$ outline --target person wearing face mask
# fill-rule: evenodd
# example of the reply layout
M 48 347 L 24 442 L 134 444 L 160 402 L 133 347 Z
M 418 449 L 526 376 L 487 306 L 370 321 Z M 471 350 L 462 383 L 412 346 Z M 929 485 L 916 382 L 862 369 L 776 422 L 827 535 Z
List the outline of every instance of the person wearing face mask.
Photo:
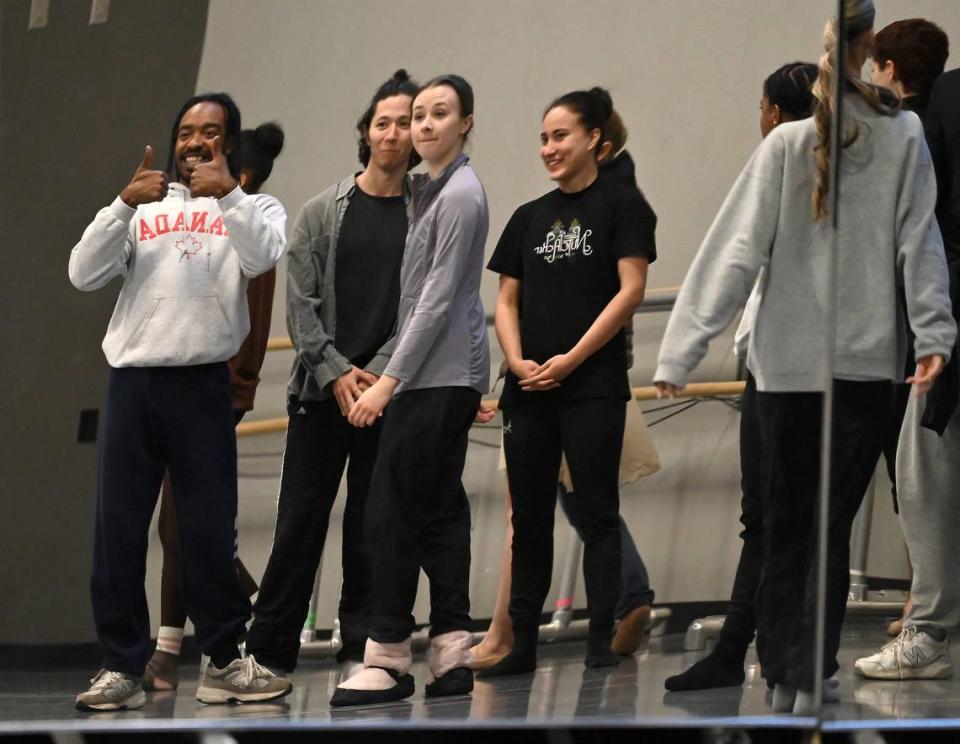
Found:
M 763 558 L 763 521 L 760 464 L 760 436 L 756 413 L 756 381 L 748 369 L 740 407 L 741 521 L 744 528 L 740 535 L 743 543 L 724 624 L 716 644 L 709 654 L 681 674 L 666 678 L 665 687 L 672 692 L 741 685 L 745 678 L 743 666 L 745 657 L 756 630 L 755 599 Z M 782 66 L 766 78 L 763 84 L 760 111 L 760 132 L 764 139 L 780 124 L 810 117 L 814 102 L 811 88 L 818 74 L 817 65 L 795 61 Z M 762 269 L 744 310 L 735 338 L 735 352 L 742 363 L 746 361 L 750 335 L 762 297 L 763 273 Z
M 163 481 L 158 529 L 163 551 L 161 582 L 161 616 L 156 649 L 146 668 L 143 683 L 146 690 L 169 690 L 178 688 L 178 662 L 187 614 L 183 604 L 180 578 L 181 570 L 175 505 L 168 472 Z M 256 390 L 269 336 L 276 269 L 272 269 L 248 281 L 247 300 L 250 317 L 250 331 L 237 353 L 229 360 L 231 396 L 236 423 L 240 422 L 246 412 L 253 409 Z M 263 213 L 280 223 L 285 220 L 285 211 L 279 201 L 270 195 L 260 193 L 260 189 L 272 172 L 273 163 L 283 147 L 284 132 L 276 123 L 263 123 L 255 129 L 244 129 L 241 134 L 242 159 L 240 185 L 246 194 L 252 195 Z M 238 556 L 235 562 L 245 593 L 251 597 L 257 590 L 257 585 Z
M 509 368 L 501 400 L 508 484 L 513 501 L 513 545 L 509 612 L 513 627 L 514 647 L 506 657 L 479 675 L 487 678 L 535 671 L 539 620 L 549 587 L 553 563 L 553 524 L 561 456 L 566 455 L 584 538 L 584 571 L 590 619 L 585 665 L 598 668 L 619 663 L 610 645 L 620 585 L 621 537 L 619 515 L 619 469 L 629 388 L 624 327 L 643 298 L 648 263 L 655 258 L 653 213 L 635 185 L 623 185 L 618 178 L 600 177 L 599 164 L 606 148 L 605 132 L 614 109 L 608 92 L 595 88 L 561 95 L 544 110 L 540 155 L 557 189 L 517 209 L 505 228 L 487 268 L 501 275 L 496 314 L 497 335 Z
M 721 208 L 684 281 L 663 338 L 654 381 L 662 397 L 676 397 L 707 350 L 709 341 L 726 327 L 747 298 L 761 268 L 765 268 L 761 301 L 750 334 L 746 364 L 756 380 L 756 417 L 760 431 L 764 556 L 756 602 L 761 664 L 768 684 L 774 684 L 773 706 L 776 712 L 815 713 L 814 678 L 817 654 L 822 653 L 824 679 L 834 676 L 849 583 L 850 528 L 880 456 L 893 381 L 902 377 L 904 341 L 898 287 L 904 287 L 908 319 L 915 333 L 916 372 L 909 379 L 918 395 L 926 393 L 950 356 L 958 330 L 951 314 L 943 245 L 934 217 L 936 182 L 921 123 L 912 112 L 898 112 L 895 98 L 859 79 L 871 49 L 875 11 L 872 0 L 844 1 L 848 52 L 837 75 L 845 95 L 837 234 L 831 224 L 829 140 L 834 111 L 834 55 L 840 28 L 836 18 L 827 23 L 811 119 L 780 125 L 766 137 L 750 159 Z M 817 580 L 816 553 L 822 405 L 826 384 L 835 389 L 827 547 L 825 638 L 823 648 L 815 648 Z M 838 277 L 835 347 L 828 351 L 823 293 L 830 285 L 835 237 Z M 823 378 L 823 358 L 829 352 L 835 354 L 834 379 Z M 837 700 L 837 689 L 828 683 L 823 699 Z
M 944 679 L 953 675 L 949 638 L 960 622 L 960 595 L 956 587 L 960 565 L 953 544 L 957 523 L 957 497 L 960 474 L 957 467 L 960 438 L 957 353 L 924 399 L 909 398 L 897 445 L 896 481 L 901 526 L 913 569 L 910 597 L 901 619 L 892 625 L 897 637 L 875 653 L 856 660 L 855 673 L 866 678 L 887 680 Z M 936 217 L 944 238 L 955 321 L 960 313 L 960 193 L 958 182 L 960 154 L 956 133 L 960 133 L 960 70 L 941 73 L 949 50 L 946 35 L 932 23 L 918 18 L 892 24 L 877 33 L 873 56 L 873 81 L 901 93 L 903 106 L 926 116 L 926 132 L 938 185 Z
M 367 507 L 368 536 L 372 553 L 371 618 L 362 671 L 339 685 L 330 701 L 333 706 L 373 704 L 403 699 L 414 693 L 414 680 L 410 672 L 414 606 L 421 568 L 430 582 L 430 669 L 433 679 L 426 686 L 426 696 L 462 695 L 473 690 L 473 674 L 469 667 L 469 627 L 470 511 L 461 479 L 467 451 L 468 433 L 476 416 L 487 421 L 494 413 L 480 408 L 481 395 L 488 390 L 489 356 L 484 312 L 479 292 L 489 217 L 485 193 L 463 149 L 473 125 L 474 97 L 469 82 L 451 73 L 432 79 L 420 89 L 413 101 L 412 135 L 414 147 L 427 167 L 429 178 L 414 183 L 414 210 L 401 271 L 396 344 L 384 373 L 354 402 L 347 419 L 360 429 L 375 426 L 386 411 Z
M 362 172 L 351 174 L 307 202 L 297 218 L 290 247 L 288 269 L 287 322 L 296 353 L 288 390 L 288 426 L 283 461 L 274 541 L 254 609 L 254 620 L 245 647 L 266 666 L 290 672 L 297 666 L 300 638 L 329 525 L 330 515 L 345 468 L 347 475 L 347 497 L 343 520 L 342 559 L 343 580 L 338 613 L 343 644 L 337 655 L 343 677 L 349 677 L 362 660 L 370 618 L 370 560 L 363 520 L 382 428 L 379 422 L 358 430 L 346 419 L 355 400 L 382 375 L 391 355 L 400 291 L 400 271 L 412 202 L 409 169 L 418 162 L 410 138 L 411 104 L 418 86 L 400 69 L 378 88 L 357 124 Z
M 912 111 L 923 121 L 926 117 L 932 86 L 943 71 L 949 52 L 949 39 L 938 26 L 924 19 L 908 19 L 891 23 L 875 34 L 871 56 L 871 79 L 875 85 L 889 89 L 899 96 L 902 108 Z M 899 513 L 899 501 L 896 483 L 896 458 L 903 420 L 908 406 L 910 385 L 898 384 L 894 386 L 891 417 L 884 446 L 884 454 L 888 475 L 892 484 L 894 511 Z M 902 616 L 888 625 L 888 635 L 899 636 L 903 628 L 903 620 L 910 612 L 912 601 L 908 594 Z M 915 364 L 909 345 L 905 369 L 908 375 Z
M 102 347 L 111 367 L 101 452 L 91 591 L 95 623 L 103 654 L 103 667 L 75 703 L 84 712 L 139 708 L 146 702 L 141 680 L 152 649 L 144 584 L 147 534 L 165 470 L 169 468 L 176 505 L 184 605 L 194 623 L 200 647 L 210 658 L 195 695 L 202 703 L 255 702 L 287 695 L 292 685 L 260 666 L 252 655 L 241 659 L 237 643 L 250 616 L 250 603 L 239 582 L 234 562 L 237 504 L 237 454 L 227 361 L 236 354 L 249 331 L 248 280 L 273 269 L 286 247 L 282 214 L 267 214 L 240 186 L 241 115 L 229 95 L 216 93 L 189 98 L 174 120 L 167 173 L 152 168 L 153 150 L 149 145 L 131 180 L 111 205 L 100 211 L 70 255 L 69 278 L 79 290 L 96 290 L 119 276 L 124 280 Z

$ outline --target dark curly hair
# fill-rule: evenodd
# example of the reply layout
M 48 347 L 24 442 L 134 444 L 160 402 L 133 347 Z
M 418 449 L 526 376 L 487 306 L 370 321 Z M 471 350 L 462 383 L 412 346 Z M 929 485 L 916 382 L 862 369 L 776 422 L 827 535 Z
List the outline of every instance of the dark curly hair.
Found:
M 763 94 L 769 101 L 771 105 L 777 105 L 784 112 L 798 119 L 809 117 L 812 113 L 815 101 L 811 91 L 818 74 L 818 65 L 799 61 L 783 65 L 765 79 L 763 86 Z
M 285 136 L 283 129 L 275 122 L 266 122 L 253 129 L 246 129 L 242 131 L 241 139 L 242 143 L 242 169 L 250 174 L 245 190 L 248 193 L 257 193 L 271 174 L 274 160 L 278 157 L 284 146 Z

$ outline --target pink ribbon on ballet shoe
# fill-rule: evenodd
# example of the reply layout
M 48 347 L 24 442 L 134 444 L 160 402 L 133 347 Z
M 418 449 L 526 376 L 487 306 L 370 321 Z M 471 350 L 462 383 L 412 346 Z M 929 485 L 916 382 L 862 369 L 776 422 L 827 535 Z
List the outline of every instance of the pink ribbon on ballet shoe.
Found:
M 439 635 L 431 639 L 431 645 L 429 666 L 434 679 L 439 679 L 453 669 L 459 667 L 470 667 L 472 660 L 471 646 L 472 642 L 472 634 L 464 629 Z

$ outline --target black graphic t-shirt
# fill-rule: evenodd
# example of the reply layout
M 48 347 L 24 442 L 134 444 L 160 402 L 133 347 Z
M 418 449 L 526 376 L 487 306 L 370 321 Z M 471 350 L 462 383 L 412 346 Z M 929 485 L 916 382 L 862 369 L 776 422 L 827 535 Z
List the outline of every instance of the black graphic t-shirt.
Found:
M 520 326 L 523 357 L 542 363 L 552 356 L 570 351 L 620 289 L 617 261 L 624 257 L 644 257 L 652 261 L 656 257 L 654 237 L 655 215 L 638 189 L 626 186 L 613 178 L 600 177 L 584 190 L 570 195 L 557 189 L 517 209 L 506 226 L 488 265 L 489 270 L 521 280 Z M 624 332 L 620 331 L 551 392 L 521 392 L 515 374 L 508 372 L 500 404 L 504 407 L 533 401 L 533 396 L 551 396 L 561 399 L 600 397 L 629 397 Z
M 356 366 L 361 368 L 370 362 L 377 351 L 389 338 L 396 322 L 400 293 L 400 272 L 407 231 L 407 214 L 403 196 L 379 197 L 366 194 L 358 186 L 351 197 L 341 224 L 337 245 L 335 282 L 336 310 L 335 348 Z

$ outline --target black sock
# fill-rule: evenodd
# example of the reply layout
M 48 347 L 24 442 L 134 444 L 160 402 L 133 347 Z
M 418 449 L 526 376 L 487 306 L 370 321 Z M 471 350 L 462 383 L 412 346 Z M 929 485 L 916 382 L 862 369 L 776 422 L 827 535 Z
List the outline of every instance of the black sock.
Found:
M 713 651 L 681 674 L 670 677 L 665 681 L 665 688 L 670 691 L 686 691 L 743 685 L 745 677 L 743 666 L 745 654 L 718 644 Z
M 210 658 L 215 667 L 222 670 L 235 660 L 240 658 L 239 649 L 234 645 L 232 646 L 225 646 L 224 648 L 215 650 L 210 654 Z
M 618 664 L 620 660 L 618 656 L 611 648 L 611 629 L 594 630 L 590 629 L 587 645 L 587 652 L 585 660 L 585 667 L 594 668 L 614 666 Z

